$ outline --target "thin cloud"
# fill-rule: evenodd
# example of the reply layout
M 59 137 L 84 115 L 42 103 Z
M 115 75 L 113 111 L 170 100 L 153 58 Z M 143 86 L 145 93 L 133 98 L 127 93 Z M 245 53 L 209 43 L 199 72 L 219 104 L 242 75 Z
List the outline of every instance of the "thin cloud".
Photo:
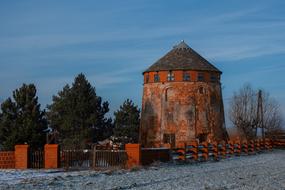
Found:
M 261 47 L 254 45 L 249 45 L 245 44 L 244 46 L 238 47 L 228 47 L 220 48 L 222 47 L 217 48 L 213 51 L 209 51 L 207 55 L 208 58 L 219 61 L 235 61 L 244 59 L 257 57 L 269 55 L 280 54 L 285 54 L 285 47 L 279 46 L 265 47 Z

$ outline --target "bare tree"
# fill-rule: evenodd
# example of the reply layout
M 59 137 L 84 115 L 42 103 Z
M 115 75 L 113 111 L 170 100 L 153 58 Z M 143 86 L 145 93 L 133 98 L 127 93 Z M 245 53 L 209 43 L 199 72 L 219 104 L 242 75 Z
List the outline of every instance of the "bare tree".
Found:
M 265 130 L 267 135 L 270 136 L 274 135 L 274 134 L 279 132 L 283 130 L 282 127 L 283 120 L 281 111 L 279 103 L 274 99 L 270 97 L 268 93 L 266 95 L 265 93 L 263 100 L 264 110 L 263 117 L 264 121 L 263 122 L 264 126 L 263 126 Z
M 259 90 L 260 95 L 262 96 L 261 100 L 258 104 L 258 92 L 252 88 L 249 84 L 245 84 L 237 93 L 236 91 L 230 101 L 230 106 L 229 115 L 230 119 L 238 130 L 242 137 L 244 137 L 248 140 L 256 138 L 258 134 L 258 128 L 263 129 L 268 134 L 274 131 L 281 129 L 282 125 L 282 116 L 281 112 L 280 107 L 277 101 L 269 96 L 269 94 Z M 261 106 L 263 108 L 260 110 Z
M 257 124 L 257 111 L 256 107 L 257 103 L 256 94 L 252 88 L 249 84 L 245 84 L 239 91 L 240 92 L 235 92 L 233 96 L 230 101 L 230 108 L 229 113 L 230 119 L 237 128 L 238 130 L 241 134 L 243 136 L 247 139 L 251 139 L 255 137 L 255 131 Z

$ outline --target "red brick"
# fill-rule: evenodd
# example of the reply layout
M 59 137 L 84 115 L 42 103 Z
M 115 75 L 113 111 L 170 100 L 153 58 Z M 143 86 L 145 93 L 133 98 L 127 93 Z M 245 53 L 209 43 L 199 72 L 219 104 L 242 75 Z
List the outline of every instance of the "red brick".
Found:
M 125 149 L 126 151 L 128 156 L 127 167 L 130 168 L 137 166 L 139 166 L 141 163 L 141 145 L 139 144 L 127 144 L 125 145 Z
M 11 169 L 15 168 L 15 162 L 14 151 L 4 151 L 0 152 L 0 168 L 3 169 Z
M 28 167 L 28 157 L 29 149 L 29 145 L 16 145 L 15 148 L 15 168 L 18 169 L 27 169 Z
M 48 169 L 59 168 L 59 146 L 56 144 L 46 144 L 44 148 L 45 152 L 44 150 L 45 158 L 45 169 Z

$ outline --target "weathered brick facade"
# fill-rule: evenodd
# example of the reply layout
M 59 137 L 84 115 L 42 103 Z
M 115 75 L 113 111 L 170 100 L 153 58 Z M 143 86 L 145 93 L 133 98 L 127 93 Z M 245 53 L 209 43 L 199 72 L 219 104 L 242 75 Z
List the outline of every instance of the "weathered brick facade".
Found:
M 144 83 L 140 135 L 140 140 L 143 146 L 148 147 L 160 147 L 169 142 L 173 147 L 197 139 L 201 141 L 226 140 L 227 136 L 224 124 L 224 114 L 222 97 L 220 79 L 221 72 L 201 57 L 183 42 L 179 45 L 144 72 Z M 168 70 L 166 64 L 170 65 Z M 189 64 L 186 61 L 192 60 Z M 175 56 L 179 57 L 175 61 Z M 201 70 L 198 69 L 201 65 Z

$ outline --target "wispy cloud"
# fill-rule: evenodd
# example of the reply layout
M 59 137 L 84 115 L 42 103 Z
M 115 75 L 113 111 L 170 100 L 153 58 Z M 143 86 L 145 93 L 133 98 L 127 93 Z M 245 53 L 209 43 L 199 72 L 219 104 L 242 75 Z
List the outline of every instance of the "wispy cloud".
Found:
M 212 51 L 210 49 L 207 54 L 207 57 L 214 60 L 223 61 L 233 61 L 262 56 L 278 54 L 285 54 L 285 47 L 283 46 L 272 46 L 268 45 L 267 47 L 263 46 L 244 44 L 243 46 L 225 47 L 219 47 Z
M 53 34 L 20 36 L 0 38 L 0 52 L 15 51 L 37 51 L 41 49 L 50 49 L 60 47 L 65 48 L 69 46 L 73 47 L 91 44 L 99 48 L 103 44 L 113 44 L 117 42 L 127 42 L 136 40 L 139 42 L 152 39 L 164 39 L 175 36 L 180 38 L 193 39 L 193 43 L 200 44 L 201 49 L 205 49 L 209 58 L 221 60 L 236 60 L 260 56 L 268 54 L 284 53 L 284 49 L 283 45 L 284 39 L 280 32 L 276 32 L 275 28 L 285 32 L 285 21 L 281 19 L 271 18 L 272 21 L 269 24 L 267 19 L 263 20 L 261 19 L 257 22 L 254 20 L 246 20 L 250 15 L 254 15 L 264 11 L 265 6 L 255 6 L 257 7 L 218 14 L 211 17 L 207 16 L 199 15 L 196 20 L 191 20 L 191 24 L 187 25 L 181 22 L 169 25 L 162 23 L 155 27 L 141 29 L 137 27 L 121 28 L 114 31 L 98 32 L 83 34 L 69 33 L 71 34 Z M 72 53 L 68 52 L 64 53 L 56 53 L 50 56 L 73 57 L 78 56 L 78 58 L 87 57 L 103 56 L 111 50 L 105 50 L 106 52 L 99 51 L 100 55 L 93 53 L 93 55 L 87 52 L 82 52 Z M 281 42 L 267 48 L 268 43 L 272 42 L 272 40 Z M 205 31 L 209 31 L 206 37 L 200 34 Z M 246 21 L 240 22 L 240 19 Z M 146 49 L 142 49 L 144 52 Z

